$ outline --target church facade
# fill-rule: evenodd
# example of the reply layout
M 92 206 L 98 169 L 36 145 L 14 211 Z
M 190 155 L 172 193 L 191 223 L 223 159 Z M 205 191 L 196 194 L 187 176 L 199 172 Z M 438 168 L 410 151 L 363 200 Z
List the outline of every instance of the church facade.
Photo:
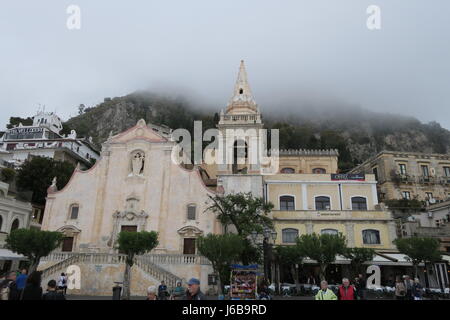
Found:
M 54 186 L 49 187 L 43 229 L 62 231 L 65 235 L 61 251 L 96 252 L 115 252 L 115 241 L 120 231 L 157 231 L 159 235 L 159 244 L 155 251 L 161 253 L 196 254 L 194 239 L 200 235 L 221 232 L 221 228 L 214 216 L 204 212 L 210 195 L 214 195 L 216 191 L 206 188 L 197 169 L 188 170 L 172 162 L 171 155 L 175 143 L 170 138 L 148 127 L 143 119 L 137 125 L 122 133 L 111 137 L 103 144 L 101 159 L 90 169 L 84 172 L 77 168 L 69 182 L 63 190 L 55 190 Z
M 91 169 L 84 171 L 77 168 L 69 182 L 63 190 L 57 190 L 54 183 L 49 189 L 42 229 L 64 232 L 64 240 L 60 251 L 93 254 L 116 254 L 115 240 L 120 231 L 157 231 L 159 235 L 159 246 L 153 250 L 150 264 L 143 265 L 142 270 L 152 270 L 151 284 L 161 280 L 156 274 L 184 280 L 194 276 L 201 278 L 203 291 L 213 282 L 209 277 L 212 272 L 211 266 L 197 255 L 195 239 L 201 235 L 222 233 L 223 229 L 213 213 L 207 212 L 210 196 L 242 192 L 249 192 L 274 204 L 274 210 L 270 215 L 274 222 L 277 238 L 273 240 L 275 245 L 289 245 L 294 243 L 297 236 L 307 233 L 342 233 L 348 238 L 349 246 L 367 247 L 390 251 L 395 235 L 393 221 L 389 213 L 378 204 L 375 177 L 369 174 L 357 177 L 338 175 L 338 150 L 278 150 L 268 157 L 269 163 L 254 162 L 252 158 L 255 146 L 261 147 L 264 134 L 262 116 L 251 91 L 243 61 L 241 63 L 234 91 L 225 111 L 221 111 L 217 128 L 219 132 L 219 151 L 215 156 L 223 156 L 226 160 L 211 164 L 202 164 L 189 170 L 173 161 L 172 154 L 176 144 L 170 132 L 160 131 L 155 126 L 149 127 L 142 119 L 135 126 L 122 133 L 110 137 L 102 146 L 101 157 Z M 236 131 L 244 131 L 244 135 L 236 137 Z

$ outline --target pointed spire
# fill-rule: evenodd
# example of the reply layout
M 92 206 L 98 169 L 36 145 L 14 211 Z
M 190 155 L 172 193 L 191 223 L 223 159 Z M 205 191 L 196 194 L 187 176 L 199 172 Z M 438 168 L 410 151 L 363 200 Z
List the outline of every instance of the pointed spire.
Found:
M 247 73 L 245 67 L 244 61 L 241 60 L 239 71 L 232 98 L 230 100 L 227 108 L 226 113 L 234 112 L 239 113 L 257 113 L 258 109 L 257 105 L 252 93 L 248 82 Z

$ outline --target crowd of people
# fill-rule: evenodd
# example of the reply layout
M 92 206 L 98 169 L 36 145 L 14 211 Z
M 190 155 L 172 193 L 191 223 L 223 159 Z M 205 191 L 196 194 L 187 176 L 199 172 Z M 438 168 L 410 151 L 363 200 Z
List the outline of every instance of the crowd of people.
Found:
M 157 289 L 156 286 L 152 286 L 148 287 L 147 292 L 147 300 L 206 300 L 206 296 L 202 292 L 200 289 L 200 281 L 195 278 L 191 278 L 187 284 L 188 286 L 186 290 L 182 285 L 181 282 L 177 282 L 176 286 L 170 294 L 168 290 L 167 286 L 163 280 Z
M 356 279 L 355 277 L 353 285 L 348 278 L 343 278 L 342 283 L 338 288 L 336 293 L 330 289 L 326 280 L 321 281 L 319 290 L 315 296 L 315 300 L 366 300 L 366 287 L 364 284 L 364 280 L 361 274 Z M 413 280 L 407 275 L 401 277 L 399 275 L 396 279 L 395 290 L 395 300 L 422 300 L 423 298 L 424 289 L 417 277 Z
M 52 279 L 47 284 L 46 292 L 44 294 L 41 284 L 41 271 L 35 271 L 28 275 L 26 269 L 23 269 L 19 272 L 15 271 L 11 271 L 5 275 L 3 280 L 0 281 L 0 300 L 65 300 L 65 296 L 67 288 L 67 278 L 63 272 L 57 281 Z
M 4 280 L 0 280 L 0 300 L 65 300 L 65 296 L 67 288 L 67 277 L 63 272 L 57 281 L 52 279 L 47 284 L 46 292 L 44 294 L 41 284 L 41 272 L 35 271 L 28 275 L 26 269 L 19 271 L 12 271 L 6 274 Z M 348 278 L 342 278 L 342 284 L 338 287 L 336 292 L 330 289 L 327 281 L 323 280 L 320 284 L 320 288 L 315 296 L 315 300 L 366 300 L 366 291 L 365 282 L 361 274 L 351 282 Z M 186 290 L 179 281 L 171 293 L 163 280 L 157 289 L 155 285 L 147 288 L 147 300 L 206 300 L 206 297 L 200 289 L 200 282 L 197 278 L 192 278 L 188 281 Z M 396 278 L 395 289 L 395 299 L 400 300 L 422 300 L 424 289 L 418 278 L 412 279 L 407 275 Z M 261 285 L 260 291 L 260 295 L 264 292 L 268 291 L 267 285 Z

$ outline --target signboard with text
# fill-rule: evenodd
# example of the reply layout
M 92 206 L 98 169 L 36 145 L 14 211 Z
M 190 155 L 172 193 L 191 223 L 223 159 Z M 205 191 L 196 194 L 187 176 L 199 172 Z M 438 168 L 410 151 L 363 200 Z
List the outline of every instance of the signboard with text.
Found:
M 365 181 L 365 174 L 331 174 L 331 180 L 336 181 L 344 180 L 359 181 Z

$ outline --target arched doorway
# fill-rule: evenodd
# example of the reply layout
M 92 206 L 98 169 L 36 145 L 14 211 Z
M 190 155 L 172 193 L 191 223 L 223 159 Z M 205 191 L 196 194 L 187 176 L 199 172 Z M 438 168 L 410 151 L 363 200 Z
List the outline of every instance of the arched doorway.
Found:
M 232 169 L 233 173 L 241 173 L 246 169 L 248 160 L 248 146 L 246 141 L 244 140 L 236 140 L 233 145 L 233 160 Z
M 11 225 L 11 231 L 13 231 L 19 229 L 20 224 L 19 219 L 16 218 Z

